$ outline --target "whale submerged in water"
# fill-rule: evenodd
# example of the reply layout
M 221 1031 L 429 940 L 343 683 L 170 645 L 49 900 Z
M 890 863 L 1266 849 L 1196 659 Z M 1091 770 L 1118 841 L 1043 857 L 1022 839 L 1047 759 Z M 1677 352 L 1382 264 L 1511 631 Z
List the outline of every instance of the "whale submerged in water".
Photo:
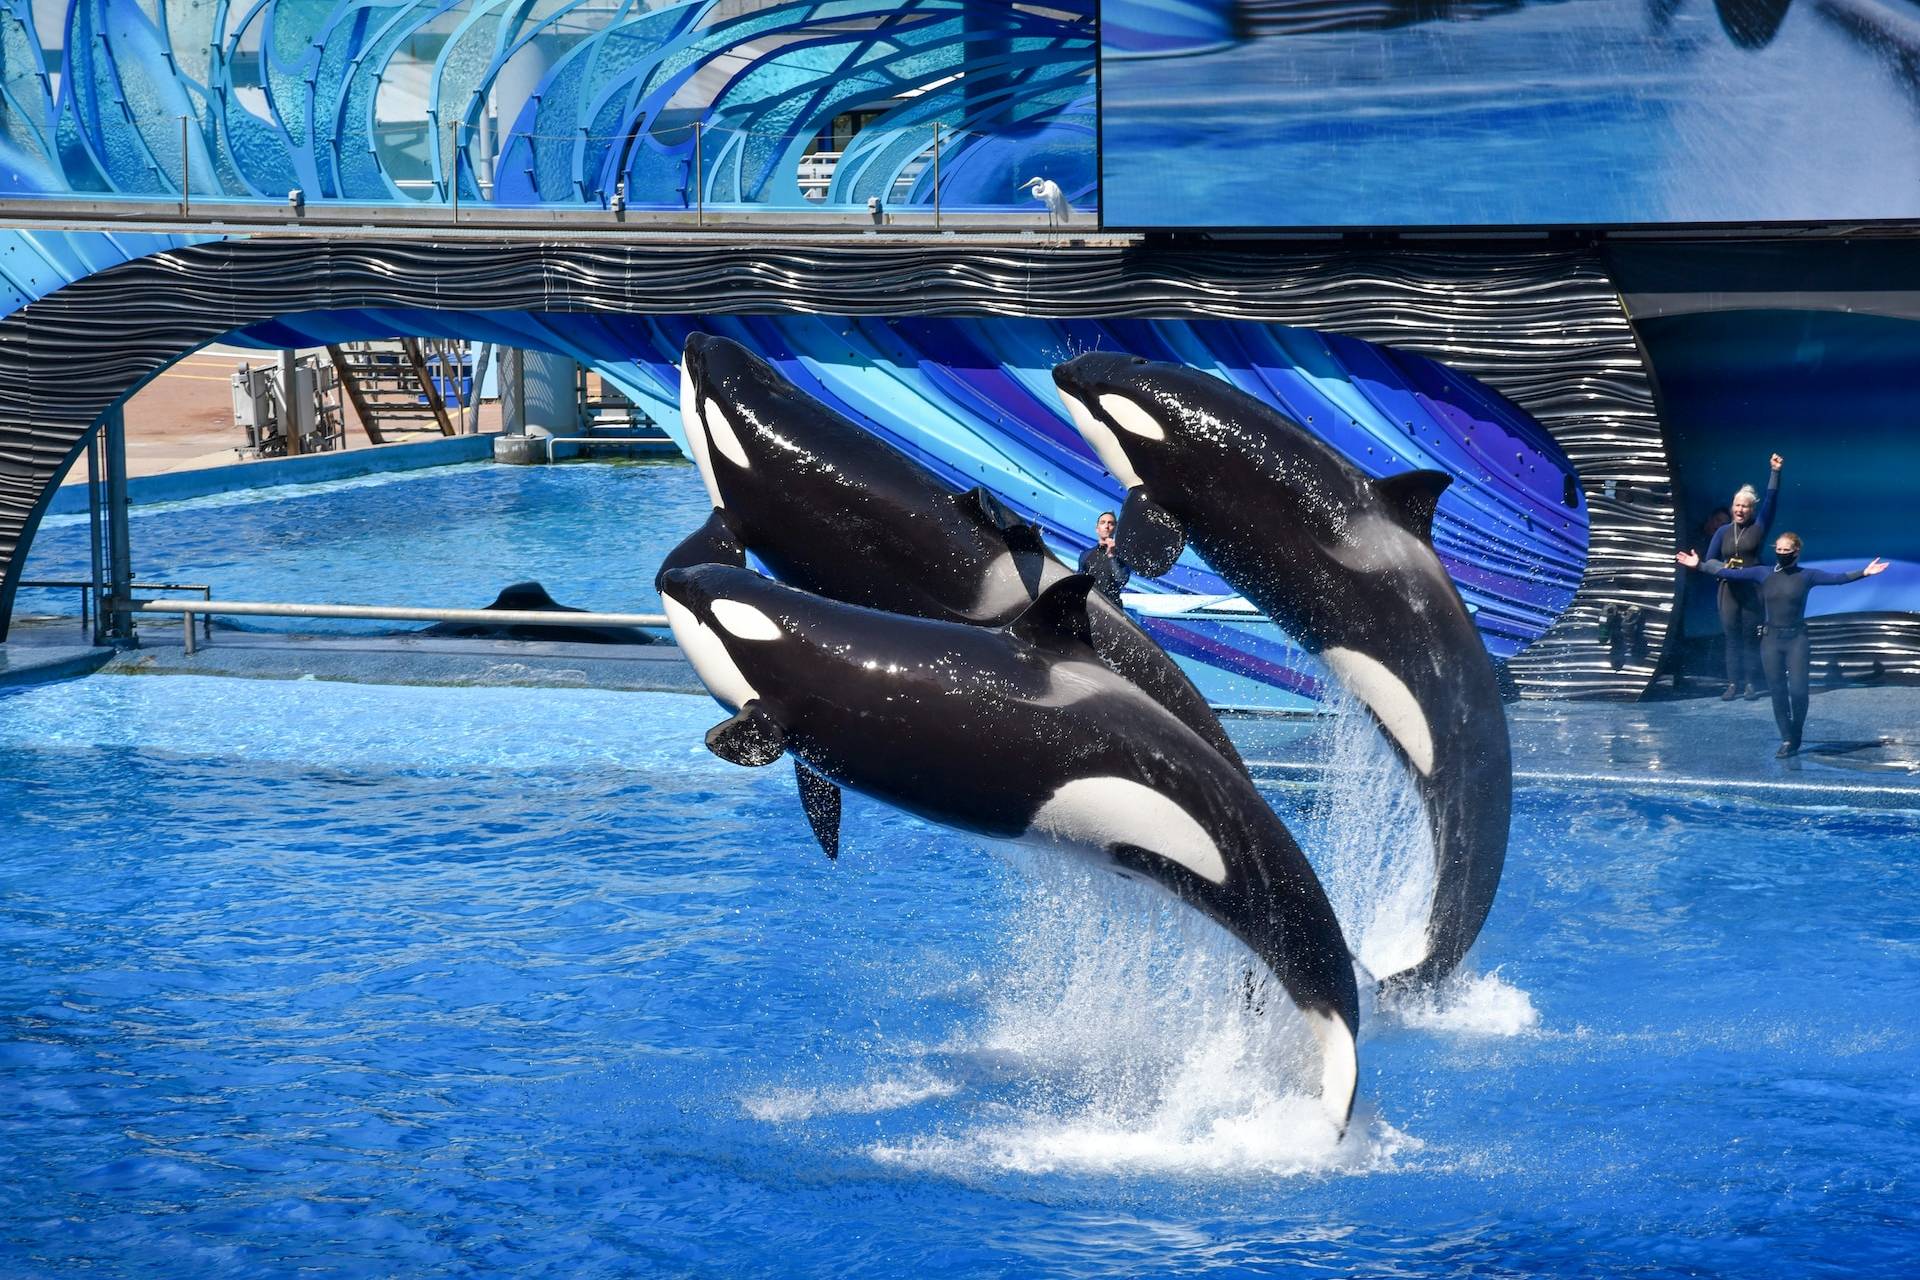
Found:
M 1272 971 L 1305 1018 L 1320 1047 L 1322 1106 L 1342 1130 L 1350 1116 L 1357 1079 L 1358 995 L 1346 942 L 1322 886 L 1291 836 L 1248 780 L 1167 709 L 1102 663 L 1092 647 L 1087 578 L 1076 574 L 1054 583 L 1004 628 L 925 620 L 831 601 L 778 584 L 745 569 L 710 564 L 663 572 L 659 585 L 675 638 L 714 697 L 735 714 L 707 734 L 709 749 L 731 762 L 758 767 L 793 753 L 809 818 L 837 836 L 840 787 L 850 787 L 932 821 L 973 833 L 1075 852 L 1157 885 L 1202 911 L 1246 943 Z
M 1014 619 L 1045 588 L 1071 572 L 1050 555 L 1035 527 L 1020 520 L 983 489 L 960 493 L 924 467 L 799 389 L 770 364 L 729 339 L 695 333 L 686 340 L 681 370 L 682 427 L 714 508 L 706 524 L 667 556 L 660 572 L 704 563 L 741 564 L 749 551 L 781 582 L 836 600 L 931 619 L 997 627 Z M 1213 711 L 1183 672 L 1120 608 L 1098 594 L 1088 603 L 1093 646 L 1104 663 L 1145 690 L 1238 769 L 1241 760 Z
M 1429 541 L 1434 507 L 1451 477 L 1427 470 L 1372 480 L 1312 434 L 1263 402 L 1202 371 L 1098 352 L 1057 366 L 1054 379 L 1077 429 L 1128 493 L 1116 534 L 1119 551 L 1140 573 L 1165 574 L 1188 540 L 1222 577 L 1321 659 L 1346 690 L 1367 705 L 1415 779 L 1432 833 L 1436 884 L 1423 953 L 1396 974 L 1377 975 L 1390 984 L 1436 982 L 1455 968 L 1472 945 L 1492 905 L 1509 843 L 1511 760 L 1506 721 L 1492 664 L 1467 609 Z

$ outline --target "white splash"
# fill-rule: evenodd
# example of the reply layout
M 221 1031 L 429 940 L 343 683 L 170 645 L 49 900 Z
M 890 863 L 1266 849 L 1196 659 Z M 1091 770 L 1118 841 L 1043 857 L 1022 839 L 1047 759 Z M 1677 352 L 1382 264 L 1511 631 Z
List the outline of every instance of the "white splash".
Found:
M 1372 715 L 1358 699 L 1344 698 L 1334 703 L 1322 735 L 1326 774 L 1315 796 L 1308 830 L 1299 833 L 1301 846 L 1308 851 L 1356 958 L 1367 972 L 1380 977 L 1403 971 L 1425 958 L 1435 882 L 1432 835 L 1424 807 L 1411 773 L 1389 747 Z
M 1537 1031 L 1541 1019 L 1528 994 L 1504 980 L 1498 973 L 1472 974 L 1460 970 L 1432 990 L 1393 994 L 1382 1001 L 1378 1013 L 1412 1028 L 1491 1037 L 1511 1037 Z
M 984 1172 L 1184 1173 L 1233 1176 L 1372 1171 L 1387 1168 L 1421 1144 L 1385 1122 L 1363 1102 L 1342 1139 L 1318 1100 L 1319 1051 L 1302 1017 L 1238 941 L 1161 891 L 1053 857 L 1012 855 L 1027 882 L 1010 937 L 992 974 L 984 1020 L 944 1046 L 947 1059 L 995 1085 L 996 1100 L 973 1108 L 966 1120 L 936 1133 L 883 1139 L 867 1149 L 876 1161 L 961 1175 Z

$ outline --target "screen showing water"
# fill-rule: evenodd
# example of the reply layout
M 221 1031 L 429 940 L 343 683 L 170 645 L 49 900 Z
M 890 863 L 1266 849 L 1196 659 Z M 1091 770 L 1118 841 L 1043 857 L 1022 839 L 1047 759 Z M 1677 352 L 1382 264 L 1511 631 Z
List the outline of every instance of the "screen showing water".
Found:
M 1908 1276 L 1920 1231 L 1914 1127 L 1920 815 L 1533 786 L 1520 789 L 1502 892 L 1465 973 L 1438 997 L 1362 1010 L 1360 1105 L 1343 1140 L 1319 1112 L 1306 1025 L 1248 972 L 1245 947 L 1143 887 L 1040 853 L 1015 855 L 849 794 L 842 858 L 830 864 L 813 844 L 789 768 L 739 769 L 709 755 L 700 735 L 726 713 L 702 696 L 98 675 L 0 697 L 0 1275 L 49 1276 L 1112 1276 Z M 1357 786 L 1266 788 L 1312 857 L 1362 954 L 1392 953 L 1401 885 L 1382 873 L 1419 826 Z M 1313 757 L 1365 769 L 1370 749 L 1337 727 Z
M 1118 227 L 1406 227 L 1743 223 L 1913 218 L 1920 213 L 1920 12 L 1904 0 L 1445 0 L 1435 3 L 1301 3 L 1297 0 L 1105 0 L 1102 6 L 1102 198 L 1105 223 Z

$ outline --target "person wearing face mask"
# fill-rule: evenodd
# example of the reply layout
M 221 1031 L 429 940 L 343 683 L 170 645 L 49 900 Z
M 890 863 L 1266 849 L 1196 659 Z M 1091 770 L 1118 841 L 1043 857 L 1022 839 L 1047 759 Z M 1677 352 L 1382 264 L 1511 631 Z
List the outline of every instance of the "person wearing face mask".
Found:
M 1081 556 L 1078 567 L 1080 572 L 1093 578 L 1093 585 L 1117 605 L 1121 603 L 1121 592 L 1131 577 L 1132 569 L 1117 553 L 1115 542 L 1116 518 L 1112 511 L 1100 513 L 1096 523 L 1097 542 Z
M 1721 700 L 1734 700 L 1745 689 L 1749 697 L 1759 697 L 1762 668 L 1758 630 L 1764 619 L 1758 589 L 1746 581 L 1721 578 L 1718 590 L 1718 610 L 1724 636 L 1727 685 Z M 1764 499 L 1750 485 L 1742 486 L 1733 499 L 1730 509 L 1732 520 L 1714 531 L 1704 558 L 1736 569 L 1759 566 L 1762 549 L 1774 516 L 1784 459 L 1777 452 L 1770 459 L 1770 473 Z
M 1782 533 L 1774 544 L 1776 562 L 1771 569 L 1763 566 L 1729 567 L 1725 562 L 1709 559 L 1703 562 L 1696 553 L 1680 553 L 1679 562 L 1722 579 L 1756 584 L 1766 616 L 1760 654 L 1771 692 L 1775 719 L 1782 738 L 1776 757 L 1791 756 L 1800 749 L 1808 704 L 1809 646 L 1804 613 L 1812 587 L 1848 583 L 1883 572 L 1889 565 L 1877 557 L 1862 569 L 1843 573 L 1801 567 L 1798 563 L 1803 544 L 1798 534 Z

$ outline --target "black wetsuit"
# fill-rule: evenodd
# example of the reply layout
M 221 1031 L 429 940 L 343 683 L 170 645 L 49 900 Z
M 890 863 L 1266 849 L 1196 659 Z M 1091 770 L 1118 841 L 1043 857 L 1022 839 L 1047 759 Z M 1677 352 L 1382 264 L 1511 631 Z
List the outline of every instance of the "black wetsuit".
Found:
M 1702 561 L 1701 569 L 1723 580 L 1757 584 L 1765 613 L 1765 633 L 1761 643 L 1761 658 L 1771 690 L 1774 714 L 1784 748 L 1798 750 L 1808 708 L 1809 646 L 1805 617 L 1808 595 L 1813 587 L 1855 582 L 1864 576 L 1864 569 L 1844 573 L 1790 566 L 1730 568 L 1717 561 Z
M 1758 630 L 1764 621 L 1759 590 L 1750 582 L 1721 578 L 1718 590 L 1718 610 L 1725 640 L 1726 678 L 1731 691 L 1758 686 L 1762 665 Z M 1774 515 L 1781 472 L 1771 471 L 1767 488 L 1753 519 L 1744 526 L 1730 523 L 1715 531 L 1703 560 L 1723 562 L 1735 568 L 1758 567 Z
M 1116 553 L 1110 552 L 1097 542 L 1083 554 L 1079 562 L 1079 571 L 1091 577 L 1096 588 L 1117 605 L 1121 603 L 1121 592 L 1131 576 L 1132 568 Z

